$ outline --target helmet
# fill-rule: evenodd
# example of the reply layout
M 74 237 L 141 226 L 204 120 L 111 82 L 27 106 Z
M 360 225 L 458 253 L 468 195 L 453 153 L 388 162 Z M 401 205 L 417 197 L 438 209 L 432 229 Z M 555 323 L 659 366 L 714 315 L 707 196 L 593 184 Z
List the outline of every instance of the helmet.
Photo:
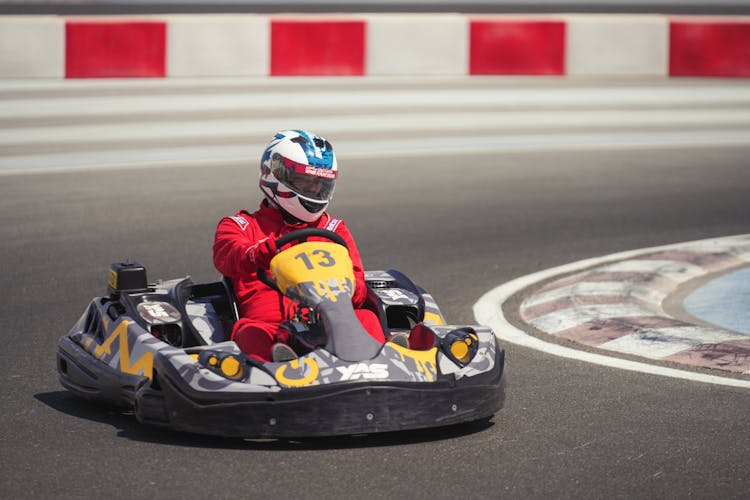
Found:
M 302 222 L 312 222 L 318 219 L 326 209 L 332 197 L 338 172 L 337 163 L 331 144 L 322 137 L 302 130 L 290 130 L 277 133 L 266 149 L 261 159 L 259 184 L 263 194 L 287 216 L 291 216 L 292 220 Z

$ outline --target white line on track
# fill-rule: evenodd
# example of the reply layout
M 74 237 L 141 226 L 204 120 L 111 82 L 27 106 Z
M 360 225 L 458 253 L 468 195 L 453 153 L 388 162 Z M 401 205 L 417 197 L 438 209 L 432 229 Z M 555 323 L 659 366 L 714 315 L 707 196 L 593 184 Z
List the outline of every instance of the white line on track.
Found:
M 588 133 L 535 134 L 512 136 L 435 137 L 394 139 L 344 140 L 337 141 L 337 157 L 345 159 L 356 158 L 409 157 L 432 156 L 438 154 L 481 154 L 495 152 L 589 151 L 594 150 L 661 148 L 677 147 L 685 148 L 725 146 L 730 147 L 743 147 L 750 144 L 750 130 L 693 130 L 680 132 L 660 131 L 624 133 Z M 188 146 L 169 148 L 155 148 L 102 151 L 87 151 L 71 153 L 39 154 L 0 157 L 0 175 L 34 172 L 57 172 L 86 169 L 175 166 L 194 164 L 247 162 L 247 158 L 256 158 L 262 151 L 262 145 L 229 145 Z
M 750 380 L 746 380 L 724 377 L 648 364 L 575 349 L 544 341 L 528 334 L 511 324 L 502 311 L 502 306 L 508 299 L 521 290 L 551 277 L 610 262 L 637 257 L 643 253 L 680 248 L 688 243 L 678 243 L 669 245 L 633 250 L 585 260 L 545 270 L 515 279 L 491 290 L 484 295 L 474 304 L 473 309 L 476 320 L 481 324 L 491 327 L 499 339 L 554 355 L 615 368 L 712 384 L 746 388 L 750 388 Z M 689 242 L 690 244 L 709 243 L 712 239 Z

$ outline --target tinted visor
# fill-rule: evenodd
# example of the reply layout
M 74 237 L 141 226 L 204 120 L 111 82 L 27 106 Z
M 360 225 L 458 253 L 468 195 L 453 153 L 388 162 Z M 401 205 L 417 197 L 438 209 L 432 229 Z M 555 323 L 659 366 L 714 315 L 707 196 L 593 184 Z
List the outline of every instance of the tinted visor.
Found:
M 297 163 L 276 153 L 271 157 L 271 171 L 275 178 L 295 193 L 307 198 L 325 202 L 329 201 L 333 193 L 337 171 Z

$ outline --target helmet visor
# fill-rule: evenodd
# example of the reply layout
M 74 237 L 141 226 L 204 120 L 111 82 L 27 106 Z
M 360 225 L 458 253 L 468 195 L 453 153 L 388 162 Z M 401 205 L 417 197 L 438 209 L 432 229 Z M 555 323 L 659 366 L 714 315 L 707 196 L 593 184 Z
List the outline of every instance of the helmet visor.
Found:
M 330 169 L 301 164 L 275 153 L 271 160 L 271 171 L 275 178 L 293 192 L 303 197 L 313 200 L 326 202 L 330 200 L 334 189 L 337 172 Z

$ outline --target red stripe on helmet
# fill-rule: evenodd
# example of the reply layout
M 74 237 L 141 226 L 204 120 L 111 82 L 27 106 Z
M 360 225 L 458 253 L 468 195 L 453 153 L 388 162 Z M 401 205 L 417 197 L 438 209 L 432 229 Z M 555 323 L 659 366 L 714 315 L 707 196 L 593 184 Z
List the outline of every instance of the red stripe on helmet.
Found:
M 332 180 L 336 180 L 338 172 L 329 168 L 320 167 L 299 163 L 283 156 L 284 166 L 293 172 L 322 178 Z

